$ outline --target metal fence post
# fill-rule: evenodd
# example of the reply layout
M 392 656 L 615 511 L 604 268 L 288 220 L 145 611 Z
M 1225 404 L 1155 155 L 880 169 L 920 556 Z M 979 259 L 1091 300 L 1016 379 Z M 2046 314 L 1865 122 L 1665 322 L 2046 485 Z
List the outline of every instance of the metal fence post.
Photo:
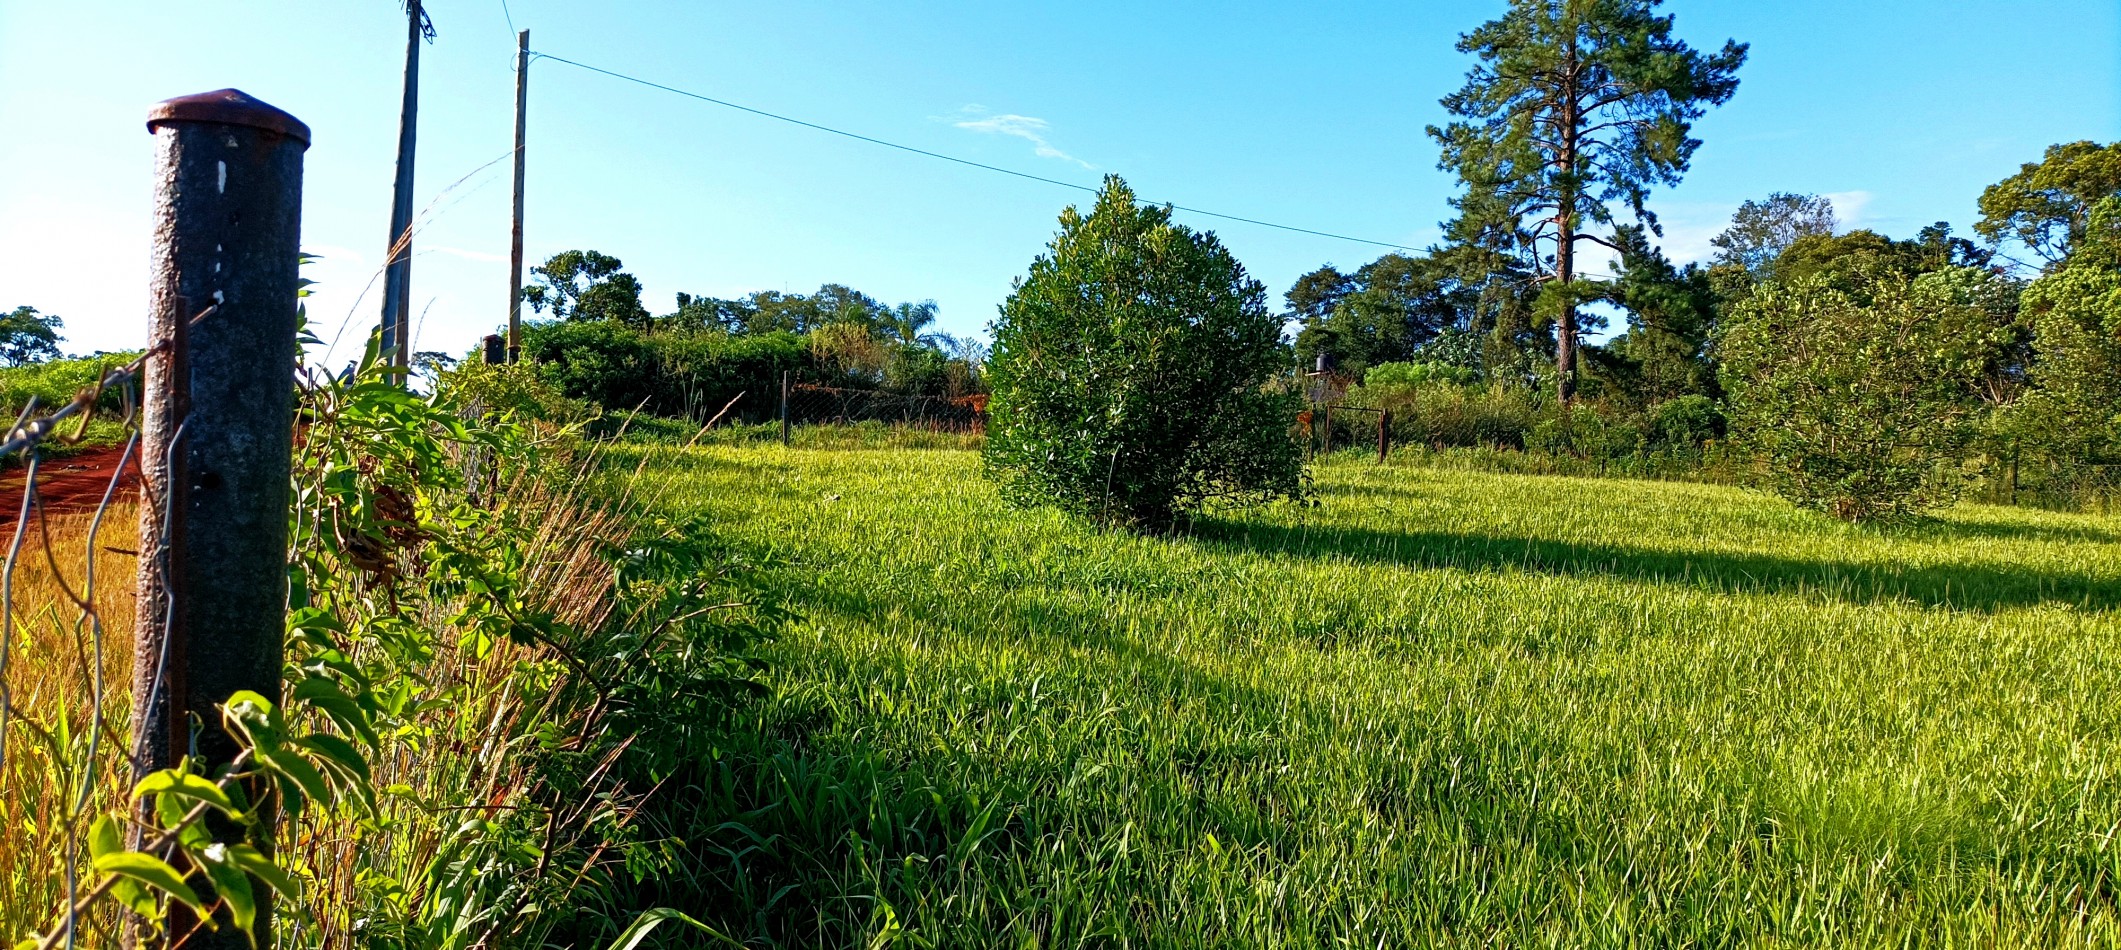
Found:
M 1386 461 L 1389 449 L 1389 430 L 1390 412 L 1388 408 L 1379 411 L 1377 447 L 1378 451 L 1378 460 L 1381 464 Z
M 135 639 L 134 734 L 136 770 L 143 772 L 174 766 L 192 753 L 209 776 L 239 754 L 216 706 L 243 689 L 280 701 L 287 588 L 288 515 L 293 423 L 300 200 L 308 127 L 286 113 L 232 89 L 168 100 L 152 108 L 147 125 L 155 139 L 157 177 L 151 258 L 149 358 L 143 387 L 141 549 Z M 168 932 L 196 950 L 248 947 L 250 942 L 225 921 L 214 931 L 174 914 Z M 269 889 L 258 883 L 258 945 L 271 946 Z M 241 841 L 241 828 L 210 820 L 207 829 L 220 841 Z M 268 800 L 266 786 L 248 789 L 253 803 Z
M 791 425 L 790 410 L 791 376 L 790 371 L 784 371 L 781 383 L 780 414 L 780 436 L 781 442 L 785 448 L 790 444 L 790 433 Z

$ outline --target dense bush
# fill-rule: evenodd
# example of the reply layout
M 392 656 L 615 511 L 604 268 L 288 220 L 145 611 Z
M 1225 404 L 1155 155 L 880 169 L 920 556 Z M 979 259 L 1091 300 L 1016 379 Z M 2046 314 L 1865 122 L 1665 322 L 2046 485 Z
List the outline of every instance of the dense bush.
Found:
M 138 350 L 0 367 L 0 411 L 5 411 L 11 419 L 34 397 L 42 407 L 54 408 L 72 399 L 78 391 L 93 386 L 108 370 L 123 366 L 138 358 Z M 100 397 L 98 408 L 106 410 L 119 408 L 120 396 L 115 390 Z
M 1433 382 L 1464 385 L 1475 382 L 1479 377 L 1478 372 L 1468 367 L 1440 362 L 1385 362 L 1370 367 L 1363 376 L 1364 385 L 1371 387 L 1413 387 Z
M 733 412 L 747 419 L 764 419 L 776 408 L 782 373 L 804 370 L 814 365 L 804 339 L 787 331 L 738 336 L 718 332 L 651 334 L 615 321 L 569 321 L 530 324 L 523 334 L 523 353 L 564 396 L 613 410 L 642 408 L 655 414 L 707 419 L 740 394 L 747 396 Z
M 1760 483 L 1796 503 L 1853 521 L 1892 520 L 1952 502 L 1966 483 L 1960 464 L 1978 430 L 1981 380 L 1996 348 L 2005 342 L 1987 312 L 1967 300 L 1949 274 L 1914 277 L 1882 268 L 1863 268 L 1842 274 L 1815 276 L 1764 286 L 1736 308 L 1718 343 L 1735 431 L 1764 460 Z
M 1699 394 L 1690 394 L 1656 404 L 1648 412 L 1644 420 L 1644 441 L 1650 448 L 1670 450 L 1700 449 L 1706 443 L 1725 437 L 1728 420 L 1723 410 L 1715 400 Z
M 1013 502 L 1049 504 L 1105 522 L 1162 530 L 1210 502 L 1245 503 L 1298 495 L 1304 482 L 1300 449 L 1288 434 L 1297 409 L 1294 390 L 1272 388 L 1292 367 L 1263 290 L 1214 236 L 1171 224 L 1169 208 L 1139 207 L 1132 192 L 1116 176 L 1108 178 L 1090 215 L 1070 207 L 1061 217 L 1061 231 L 1006 302 L 996 326 L 986 469 Z

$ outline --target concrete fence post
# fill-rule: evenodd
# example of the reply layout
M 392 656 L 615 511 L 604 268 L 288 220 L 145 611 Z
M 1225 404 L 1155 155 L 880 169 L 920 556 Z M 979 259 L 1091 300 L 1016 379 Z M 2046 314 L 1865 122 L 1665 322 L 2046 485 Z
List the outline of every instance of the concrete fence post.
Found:
M 196 755 L 209 778 L 240 751 L 217 707 L 238 690 L 251 690 L 279 703 L 285 623 L 301 188 L 309 128 L 292 116 L 233 89 L 167 100 L 151 109 L 147 126 L 155 138 L 156 178 L 150 277 L 148 360 L 142 396 L 142 504 L 133 722 L 136 769 L 143 774 Z M 180 915 L 172 916 L 169 933 L 194 950 L 249 947 L 249 941 L 226 922 L 212 931 Z M 271 946 L 269 889 L 257 883 L 259 946 Z M 241 828 L 210 820 L 209 831 L 220 841 L 241 841 Z M 267 798 L 263 784 L 248 791 L 253 803 Z

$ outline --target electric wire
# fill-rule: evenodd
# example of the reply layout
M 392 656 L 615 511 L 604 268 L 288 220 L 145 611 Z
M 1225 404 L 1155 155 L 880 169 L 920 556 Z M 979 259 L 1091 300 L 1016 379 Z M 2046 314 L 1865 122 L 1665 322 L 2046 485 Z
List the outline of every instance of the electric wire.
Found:
M 893 142 L 731 102 L 551 54 L 533 51 L 532 58 L 550 60 L 591 72 L 758 116 L 929 158 L 1093 194 L 1100 193 L 1098 188 L 993 165 Z M 1414 250 L 1409 245 L 1350 236 L 1175 204 L 1144 201 L 1145 204 L 1164 204 L 1177 211 L 1308 235 L 1399 250 Z

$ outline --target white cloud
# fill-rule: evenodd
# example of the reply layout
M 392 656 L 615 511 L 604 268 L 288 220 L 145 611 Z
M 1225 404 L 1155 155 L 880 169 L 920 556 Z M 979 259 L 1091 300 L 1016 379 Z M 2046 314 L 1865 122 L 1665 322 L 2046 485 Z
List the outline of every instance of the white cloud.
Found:
M 1828 193 L 1823 195 L 1833 204 L 1840 229 L 1844 231 L 1857 229 L 1872 220 L 1864 213 L 1875 197 L 1872 192 L 1861 190 Z
M 1051 127 L 1045 119 L 1014 114 L 1001 114 L 954 121 L 954 127 L 984 134 L 997 134 L 1021 138 L 1033 143 L 1036 156 L 1065 160 L 1088 170 L 1094 170 L 1096 166 L 1066 153 L 1050 144 L 1045 135 Z M 984 112 L 984 107 L 969 105 L 962 110 L 962 114 L 976 114 Z

